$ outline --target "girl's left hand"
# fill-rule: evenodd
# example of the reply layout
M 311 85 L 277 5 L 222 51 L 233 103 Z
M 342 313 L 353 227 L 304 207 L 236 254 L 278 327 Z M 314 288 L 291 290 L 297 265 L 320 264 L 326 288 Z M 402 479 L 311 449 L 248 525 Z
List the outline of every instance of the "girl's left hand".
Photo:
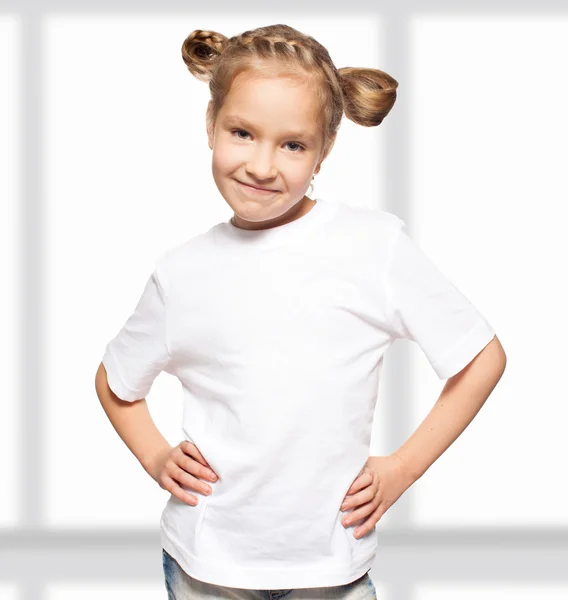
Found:
M 361 519 L 367 518 L 354 532 L 354 537 L 359 538 L 371 531 L 382 516 L 413 483 L 412 479 L 407 472 L 405 465 L 397 454 L 386 456 L 371 456 L 349 489 L 341 507 L 342 511 L 353 509 L 353 511 L 341 520 L 345 527 Z

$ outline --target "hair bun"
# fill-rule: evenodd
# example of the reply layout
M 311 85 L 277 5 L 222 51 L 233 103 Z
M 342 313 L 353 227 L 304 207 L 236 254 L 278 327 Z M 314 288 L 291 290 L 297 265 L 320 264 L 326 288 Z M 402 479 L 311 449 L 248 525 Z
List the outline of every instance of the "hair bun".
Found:
M 222 54 L 228 41 L 227 37 L 216 32 L 198 29 L 193 31 L 184 41 L 181 48 L 182 58 L 188 69 L 199 80 L 207 82 L 211 80 L 212 72 L 218 57 Z
M 379 125 L 390 111 L 396 100 L 398 83 L 394 78 L 384 71 L 372 68 L 364 68 L 344 67 L 337 70 L 340 76 L 344 99 L 344 109 L 346 117 L 358 124 L 368 127 Z

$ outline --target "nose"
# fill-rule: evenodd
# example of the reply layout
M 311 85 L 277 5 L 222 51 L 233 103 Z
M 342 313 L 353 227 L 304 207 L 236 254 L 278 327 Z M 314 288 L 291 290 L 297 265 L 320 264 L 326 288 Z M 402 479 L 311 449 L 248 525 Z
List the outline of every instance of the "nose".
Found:
M 277 176 L 277 170 L 274 161 L 273 153 L 269 149 L 258 147 L 249 158 L 245 166 L 248 175 L 260 184 L 269 185 L 267 184 Z

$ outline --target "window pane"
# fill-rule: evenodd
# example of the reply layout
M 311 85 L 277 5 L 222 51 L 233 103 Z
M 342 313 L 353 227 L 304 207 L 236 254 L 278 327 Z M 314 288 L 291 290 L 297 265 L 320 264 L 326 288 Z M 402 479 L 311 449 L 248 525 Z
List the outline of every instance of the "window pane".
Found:
M 568 252 L 564 206 L 568 190 L 565 174 L 565 141 L 568 136 L 568 82 L 563 75 L 568 47 L 568 20 L 562 16 L 509 15 L 417 16 L 411 21 L 411 78 L 407 92 L 412 99 L 412 205 L 410 209 L 415 237 L 440 267 L 493 324 L 508 356 L 508 366 L 498 387 L 465 433 L 415 485 L 416 521 L 419 525 L 492 526 L 567 525 L 568 491 L 561 476 L 568 447 L 565 426 L 568 410 L 563 393 L 568 322 L 564 317 L 568 302 L 564 258 Z M 413 348 L 416 368 L 413 428 L 425 417 L 441 390 L 420 352 Z M 526 490 L 546 490 L 545 509 L 535 509 L 535 494 Z M 535 91 L 532 75 L 546 87 Z
M 94 378 L 107 342 L 116 334 L 134 308 L 158 254 L 206 226 L 215 211 L 200 205 L 201 214 L 195 215 L 194 200 L 211 193 L 193 186 L 189 200 L 186 196 L 187 177 L 205 169 L 203 146 L 187 154 L 188 128 L 196 140 L 202 128 L 206 86 L 199 94 L 187 89 L 190 74 L 184 74 L 179 49 L 185 32 L 174 17 L 162 22 L 154 17 L 57 16 L 46 19 L 45 37 L 46 89 L 45 96 L 48 241 L 45 263 L 48 285 L 46 371 L 49 375 L 48 521 L 51 525 L 89 528 L 145 526 L 156 528 L 168 495 L 147 475 L 114 430 L 95 395 Z M 159 375 L 147 400 L 156 424 L 172 444 L 181 442 L 181 389 L 178 381 L 166 374 Z M 199 114 L 199 124 L 185 120 Z
M 0 17 L 0 120 L 0 189 L 1 208 L 0 229 L 0 265 L 3 276 L 0 317 L 0 329 L 3 339 L 0 361 L 1 365 L 2 393 L 5 400 L 2 404 L 2 417 L 0 421 L 0 460 L 2 475 L 2 492 L 0 496 L 0 527 L 14 525 L 18 518 L 18 496 L 17 461 L 18 455 L 19 407 L 21 403 L 21 390 L 19 385 L 21 348 L 20 341 L 22 276 L 20 263 L 21 253 L 21 172 L 21 112 L 20 82 L 21 78 L 20 25 L 18 16 L 4 15 Z

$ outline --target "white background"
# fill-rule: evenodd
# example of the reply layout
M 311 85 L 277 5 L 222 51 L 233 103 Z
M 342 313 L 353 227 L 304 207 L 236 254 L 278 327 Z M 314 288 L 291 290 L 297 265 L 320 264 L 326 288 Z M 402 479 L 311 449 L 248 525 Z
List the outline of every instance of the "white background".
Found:
M 333 14 L 262 13 L 93 13 L 52 12 L 0 13 L 0 236 L 3 283 L 1 322 L 3 395 L 0 441 L 3 481 L 0 502 L 0 599 L 164 598 L 158 531 L 159 517 L 168 495 L 145 473 L 112 428 L 95 394 L 94 377 L 106 344 L 132 311 L 157 255 L 233 214 L 214 185 L 205 130 L 208 87 L 187 72 L 179 48 L 193 29 L 211 29 L 229 36 L 265 24 L 286 23 L 311 35 L 327 47 L 335 65 L 382 68 L 400 82 L 395 106 L 379 128 L 363 128 L 344 118 L 336 145 L 314 181 L 314 196 L 391 211 L 407 221 L 412 237 L 492 323 L 507 353 L 507 370 L 494 392 L 467 430 L 387 513 L 377 527 L 381 542 L 371 575 L 381 599 L 560 599 L 568 596 L 566 442 L 565 341 L 568 337 L 565 224 L 567 193 L 568 82 L 564 74 L 568 45 L 568 19 L 561 13 L 445 13 L 408 11 L 350 12 Z M 428 412 L 443 387 L 416 344 L 399 341 L 387 353 L 374 426 L 371 454 L 389 454 L 403 443 Z M 181 389 L 176 379 L 161 373 L 147 398 L 154 421 L 173 445 L 181 440 Z

